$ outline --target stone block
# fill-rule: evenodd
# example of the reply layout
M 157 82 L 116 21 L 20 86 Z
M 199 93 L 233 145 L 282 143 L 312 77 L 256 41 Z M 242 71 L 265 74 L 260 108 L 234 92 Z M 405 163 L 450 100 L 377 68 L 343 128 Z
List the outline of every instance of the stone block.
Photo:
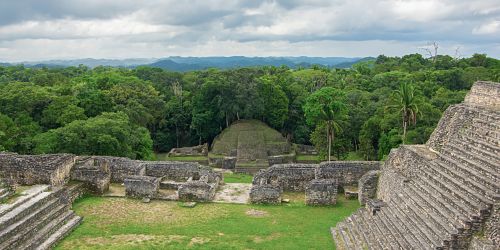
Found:
M 106 161 L 99 157 L 78 157 L 74 166 L 71 172 L 71 180 L 74 180 L 84 182 L 86 188 L 92 192 L 99 194 L 102 194 L 108 190 L 111 176 L 107 161 Z
M 251 203 L 264 204 L 281 204 L 282 189 L 278 186 L 267 184 L 263 184 L 265 185 L 253 185 L 250 191 L 250 199 Z
M 129 176 L 124 180 L 126 196 L 138 198 L 155 198 L 158 193 L 160 182 L 160 178 L 153 177 L 147 176 Z
M 380 172 L 379 170 L 372 170 L 363 175 L 358 182 L 359 193 L 358 194 L 358 200 L 360 204 L 361 205 L 365 205 L 367 200 L 375 198 L 377 190 L 377 186 Z
M 213 200 L 215 195 L 216 187 L 216 183 L 207 183 L 203 181 L 189 181 L 179 186 L 178 193 L 179 200 L 184 201 L 194 201 L 207 202 Z
M 237 157 L 225 157 L 223 158 L 222 167 L 224 169 L 234 169 L 236 165 Z
M 315 179 L 310 182 L 306 189 L 306 201 L 305 199 L 307 205 L 332 205 L 336 204 L 337 188 L 337 184 L 336 180 L 332 179 Z

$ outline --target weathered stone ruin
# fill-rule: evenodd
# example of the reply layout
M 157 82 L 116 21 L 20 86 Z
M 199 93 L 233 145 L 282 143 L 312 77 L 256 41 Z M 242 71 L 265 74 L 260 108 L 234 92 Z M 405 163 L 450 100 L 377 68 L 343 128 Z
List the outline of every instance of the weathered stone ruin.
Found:
M 266 194 L 266 192 L 260 192 L 259 186 L 273 186 L 285 191 L 300 192 L 304 192 L 314 179 L 315 180 L 329 180 L 324 182 L 317 182 L 326 185 L 334 186 L 336 194 L 338 187 L 345 187 L 353 185 L 357 185 L 358 180 L 366 173 L 372 170 L 378 170 L 380 166 L 380 162 L 362 161 L 336 161 L 334 162 L 324 162 L 320 164 L 279 164 L 272 166 L 267 169 L 261 170 L 253 177 L 253 186 L 250 194 L 251 202 L 256 202 L 252 197 L 259 197 Z M 259 198 L 257 202 L 262 203 L 267 199 Z M 252 192 L 259 192 L 259 196 L 252 195 Z M 306 192 L 306 201 L 308 194 L 317 195 L 312 192 L 310 193 Z M 275 193 L 268 192 L 273 196 Z M 274 200 L 274 196 L 269 199 Z M 311 197 L 311 200 L 317 198 Z M 332 188 L 328 190 L 334 190 Z
M 365 205 L 367 201 L 367 200 L 375 198 L 376 194 L 378 181 L 380 172 L 379 170 L 371 170 L 373 171 L 369 171 L 360 178 L 358 182 L 358 187 L 359 189 L 358 194 L 358 198 L 359 202 L 361 205 Z
M 101 156 L 77 156 L 69 154 L 39 155 L 21 155 L 6 153 L 0 153 L 0 174 L 2 186 L 0 193 L 3 199 L 8 199 L 18 185 L 34 185 L 12 203 L 0 204 L 0 249 L 49 249 L 80 223 L 82 219 L 70 210 L 72 202 L 80 195 L 85 192 L 90 192 L 101 195 L 107 191 L 111 183 L 124 183 L 126 196 L 130 197 L 148 199 L 176 199 L 200 201 L 210 201 L 214 198 L 216 189 L 223 178 L 221 174 L 214 172 L 211 168 L 202 166 L 197 163 L 175 162 L 152 162 L 131 160 L 126 158 Z M 176 195 L 166 197 L 161 194 L 161 189 L 171 189 Z
M 256 185 L 252 186 L 250 193 L 250 199 L 252 203 L 261 204 L 277 204 L 281 203 L 282 193 L 283 191 L 281 187 L 276 185 L 268 184 L 264 184 L 260 185 Z
M 337 188 L 337 184 L 336 180 L 330 179 L 315 179 L 310 182 L 306 188 L 306 199 L 305 201 L 307 205 L 336 205 Z
M 53 186 L 59 186 L 64 184 L 70 179 L 70 171 L 75 161 L 75 156 L 68 154 L 47 155 L 35 156 L 11 154 L 0 154 L 0 174 L 8 184 L 14 183 L 20 185 L 49 184 Z
M 261 169 L 264 169 L 274 164 L 294 162 L 295 157 L 295 153 L 291 146 L 291 143 L 277 131 L 269 127 L 260 121 L 254 120 L 239 120 L 223 131 L 214 140 L 211 146 L 211 151 L 208 155 L 210 165 L 215 167 L 227 169 L 234 169 L 235 172 L 246 173 L 254 173 Z
M 205 144 L 191 147 L 173 148 L 172 148 L 168 154 L 169 157 L 180 156 L 207 156 L 208 154 L 208 145 L 206 142 Z
M 128 176 L 124 181 L 126 196 L 138 198 L 147 198 L 152 199 L 157 197 L 160 185 L 160 178 L 148 176 Z
M 476 82 L 462 104 L 449 106 L 426 145 L 406 145 L 393 150 L 381 168 L 375 200 L 361 193 L 360 197 L 367 205 L 331 229 L 337 249 L 500 249 L 500 225 L 499 221 L 500 177 L 500 84 L 488 82 Z M 362 178 L 366 187 L 373 177 Z M 369 190 L 373 187 L 371 182 Z

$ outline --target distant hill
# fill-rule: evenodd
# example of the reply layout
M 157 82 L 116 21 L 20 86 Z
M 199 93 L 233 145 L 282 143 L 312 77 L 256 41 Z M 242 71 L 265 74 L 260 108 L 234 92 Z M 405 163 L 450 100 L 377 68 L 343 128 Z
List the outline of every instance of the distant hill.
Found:
M 355 64 L 360 62 L 369 61 L 375 60 L 377 58 L 371 57 L 366 57 L 355 61 L 350 62 L 346 62 L 340 63 L 334 66 L 336 68 L 350 68 Z
M 225 69 L 242 67 L 265 66 L 287 66 L 291 68 L 305 67 L 309 67 L 313 65 L 319 65 L 327 67 L 332 67 L 347 68 L 351 66 L 355 63 L 366 58 L 327 57 L 252 57 L 235 56 L 231 57 L 168 57 L 170 58 L 160 60 L 148 65 L 153 67 L 157 67 L 174 71 L 203 70 L 201 69 L 216 68 Z M 370 57 L 369 59 L 374 59 Z
M 319 65 L 332 68 L 348 68 L 360 61 L 372 60 L 372 57 L 360 58 L 336 57 L 309 57 L 305 56 L 295 57 L 246 57 L 242 56 L 220 57 L 183 57 L 173 56 L 161 59 L 149 58 L 115 59 L 95 59 L 91 58 L 70 60 L 59 60 L 37 61 L 14 63 L 0 63 L 3 66 L 24 64 L 27 67 L 38 68 L 45 67 L 52 68 L 74 66 L 84 65 L 93 68 L 99 66 L 124 67 L 129 68 L 134 68 L 138 66 L 147 66 L 156 67 L 173 71 L 181 71 L 202 70 L 210 68 L 214 68 L 225 69 L 243 67 L 266 66 L 286 66 L 291 68 L 308 67 L 315 65 Z

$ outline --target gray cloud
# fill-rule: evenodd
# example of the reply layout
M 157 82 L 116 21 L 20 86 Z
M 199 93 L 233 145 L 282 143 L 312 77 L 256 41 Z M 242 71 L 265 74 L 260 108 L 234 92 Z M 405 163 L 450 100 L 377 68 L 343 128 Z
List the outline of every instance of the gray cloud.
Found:
M 464 0 L 383 0 L 379 1 L 361 0 L 257 0 L 253 1 L 195 0 L 191 1 L 155 0 L 144 1 L 122 0 L 24 0 L 10 1 L 0 1 L 0 60 L 20 60 L 47 57 L 47 51 L 52 51 L 51 58 L 75 57 L 128 57 L 120 53 L 133 49 L 146 55 L 166 56 L 179 54 L 188 55 L 214 55 L 231 53 L 249 55 L 284 53 L 289 54 L 310 53 L 334 56 L 340 51 L 347 55 L 353 55 L 361 51 L 371 51 L 370 56 L 385 50 L 409 46 L 403 53 L 413 53 L 417 44 L 424 44 L 428 41 L 437 41 L 450 46 L 460 46 L 471 52 L 486 52 L 499 58 L 500 36 L 500 7 L 495 0 L 468 1 Z M 315 47 L 322 45 L 344 46 L 345 51 L 328 47 Z M 352 49 L 349 43 L 363 45 L 369 48 Z M 27 47 L 28 53 L 19 53 L 19 47 L 33 44 Z M 70 48 L 76 44 L 85 48 L 78 51 Z M 67 51 L 60 50 L 63 46 Z

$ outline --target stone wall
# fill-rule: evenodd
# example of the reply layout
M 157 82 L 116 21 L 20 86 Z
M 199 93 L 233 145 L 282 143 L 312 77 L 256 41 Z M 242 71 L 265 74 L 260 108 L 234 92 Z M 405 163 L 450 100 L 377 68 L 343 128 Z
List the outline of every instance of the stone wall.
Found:
M 284 191 L 305 191 L 306 186 L 308 185 L 311 180 L 315 179 L 315 168 L 319 165 L 313 164 L 278 164 L 263 170 L 261 170 L 253 177 L 253 185 L 258 185 L 269 184 L 281 187 Z
M 19 155 L 15 154 L 3 153 L 0 156 L 0 176 L 5 179 L 7 183 L 12 184 L 24 185 L 45 184 L 49 184 L 53 186 L 61 186 L 68 182 L 70 178 L 70 172 L 75 160 L 75 156 L 70 154 L 31 155 Z
M 320 164 L 277 164 L 266 169 L 261 170 L 254 176 L 253 185 L 271 184 L 280 186 L 285 191 L 304 191 L 311 180 L 315 179 L 335 179 L 340 186 L 351 185 L 356 185 L 362 175 L 371 170 L 377 170 L 381 167 L 379 162 L 361 161 L 333 161 L 331 162 L 324 162 Z
M 295 162 L 295 154 L 289 154 L 285 155 L 281 155 L 269 156 L 268 158 L 269 166 L 272 166 L 278 164 L 286 164 Z
M 489 109 L 496 110 L 500 110 L 500 102 L 497 100 L 500 95 L 500 83 L 489 82 L 479 81 L 473 85 L 471 89 L 468 93 L 465 98 L 464 103 L 472 106 L 476 106 Z
M 336 205 L 337 188 L 337 184 L 336 180 L 332 179 L 315 179 L 310 182 L 306 188 L 305 197 L 305 201 L 307 205 L 314 205 L 312 206 L 321 205 Z
M 216 190 L 219 183 L 208 183 L 204 181 L 189 181 L 180 185 L 178 190 L 178 194 L 179 200 L 184 201 L 197 201 L 206 202 L 210 201 L 214 199 Z
M 358 198 L 360 205 L 365 205 L 367 200 L 375 198 L 376 194 L 378 181 L 380 172 L 379 170 L 371 170 L 366 173 L 359 179 L 358 184 Z
M 109 169 L 107 161 L 106 161 L 100 157 L 91 157 L 88 156 L 84 157 L 78 157 L 74 166 L 71 172 L 71 180 L 74 180 L 84 182 L 87 189 L 93 192 L 98 194 L 102 194 L 108 190 L 110 182 L 111 177 L 111 173 Z
M 376 161 L 333 161 L 329 162 L 322 162 L 319 166 L 316 171 L 316 179 L 336 179 L 339 186 L 356 186 L 358 182 L 362 175 L 371 170 L 378 170 L 380 167 L 380 162 Z
M 160 184 L 160 178 L 153 177 L 147 176 L 128 176 L 124 181 L 126 195 L 130 197 L 141 198 L 153 198 L 157 197 L 158 192 Z
M 145 174 L 146 176 L 162 177 L 166 179 L 178 181 L 187 181 L 188 178 L 192 178 L 194 180 L 198 180 L 201 176 L 201 167 L 198 163 L 184 162 L 177 162 L 173 161 L 171 162 L 165 161 L 163 162 L 149 162 L 142 164 L 146 167 Z
M 264 184 L 262 185 L 253 185 L 250 191 L 250 201 L 251 203 L 262 204 L 280 204 L 281 202 L 282 189 L 278 186 L 270 184 Z
M 145 167 L 141 164 L 145 161 L 132 160 L 128 158 L 120 157 L 98 156 L 93 157 L 97 159 L 100 159 L 106 162 L 110 170 L 111 174 L 111 183 L 123 183 L 125 178 L 132 175 L 144 175 L 145 171 Z
M 296 153 L 298 154 L 305 155 L 317 155 L 318 153 L 315 147 L 311 145 L 297 144 L 295 144 L 296 149 Z
M 176 156 L 207 156 L 208 154 L 208 145 L 206 142 L 205 144 L 191 147 L 173 148 L 172 148 L 168 154 L 169 157 Z

